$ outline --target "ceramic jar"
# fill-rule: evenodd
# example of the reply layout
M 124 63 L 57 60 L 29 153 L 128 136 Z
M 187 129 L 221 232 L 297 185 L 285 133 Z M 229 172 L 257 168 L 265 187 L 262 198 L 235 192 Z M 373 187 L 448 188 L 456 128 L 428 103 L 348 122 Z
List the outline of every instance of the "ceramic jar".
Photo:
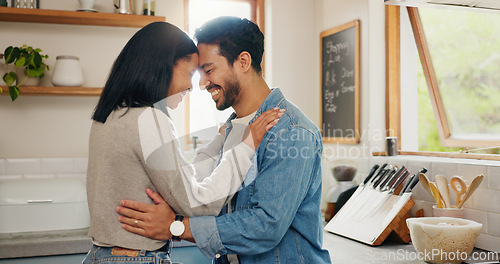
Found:
M 55 86 L 81 86 L 84 82 L 82 70 L 79 62 L 79 58 L 75 56 L 63 55 L 61 56 L 57 56 L 55 65 L 52 77 L 52 84 Z

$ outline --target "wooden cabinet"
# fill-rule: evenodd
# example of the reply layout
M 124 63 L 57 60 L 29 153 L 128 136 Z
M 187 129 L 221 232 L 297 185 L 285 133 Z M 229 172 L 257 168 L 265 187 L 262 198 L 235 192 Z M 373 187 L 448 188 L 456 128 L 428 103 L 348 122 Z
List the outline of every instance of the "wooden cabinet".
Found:
M 150 23 L 160 21 L 164 21 L 167 19 L 162 16 L 153 16 L 131 15 L 107 13 L 50 10 L 40 9 L 26 9 L 20 8 L 0 7 L 0 21 L 15 22 L 41 23 L 74 25 L 95 26 L 118 27 L 133 27 L 140 28 Z M 33 95 L 53 95 L 76 96 L 99 96 L 102 91 L 101 87 L 36 87 L 22 86 L 20 89 L 20 94 Z M 3 95 L 8 94 L 8 87 L 3 86 Z

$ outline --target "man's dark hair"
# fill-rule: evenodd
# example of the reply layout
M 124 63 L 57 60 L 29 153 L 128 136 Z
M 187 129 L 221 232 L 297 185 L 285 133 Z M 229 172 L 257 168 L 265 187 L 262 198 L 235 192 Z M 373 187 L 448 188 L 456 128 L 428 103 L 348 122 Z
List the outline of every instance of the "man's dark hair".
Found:
M 252 61 L 252 68 L 258 73 L 262 72 L 261 64 L 264 51 L 264 36 L 256 24 L 247 19 L 243 19 L 236 17 L 222 16 L 209 21 L 195 31 L 195 38 L 198 42 L 198 44 L 218 44 L 220 54 L 225 57 L 231 66 L 241 53 L 241 52 L 246 51 L 251 55 Z
M 111 71 L 93 115 L 91 119 L 104 123 L 111 112 L 120 108 L 125 107 L 129 108 L 134 107 L 154 106 L 154 104 L 163 100 L 167 97 L 173 74 L 173 68 L 176 62 L 181 59 L 191 59 L 190 55 L 198 52 L 194 43 L 187 34 L 175 26 L 165 22 L 156 22 L 148 25 L 137 32 L 127 43 L 117 58 L 112 67 Z

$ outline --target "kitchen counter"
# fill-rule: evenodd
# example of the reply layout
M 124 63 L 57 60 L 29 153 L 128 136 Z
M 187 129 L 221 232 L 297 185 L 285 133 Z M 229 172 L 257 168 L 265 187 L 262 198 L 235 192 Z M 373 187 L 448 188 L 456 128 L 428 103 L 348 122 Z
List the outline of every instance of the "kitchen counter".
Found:
M 0 259 L 39 256 L 63 255 L 87 253 L 92 245 L 90 238 L 87 236 L 88 228 L 83 229 L 55 231 L 18 233 L 0 234 Z M 174 242 L 174 247 L 181 247 L 194 246 L 194 244 L 186 241 L 182 241 L 180 242 Z
M 88 229 L 82 229 L 80 230 L 73 230 L 53 232 L 43 232 L 8 234 L 0 234 L 0 259 L 0 263 L 18 263 L 15 258 L 35 256 L 42 256 L 75 254 L 71 260 L 78 259 L 75 263 L 79 263 L 85 256 L 91 245 L 90 239 L 86 236 Z M 404 244 L 391 241 L 386 241 L 380 246 L 373 247 L 347 238 L 330 233 L 325 231 L 323 236 L 324 242 L 324 248 L 328 249 L 333 263 L 346 264 L 344 263 L 355 264 L 371 264 L 369 263 L 400 264 L 425 263 L 417 257 L 415 250 L 411 244 Z M 186 256 L 193 256 L 192 250 L 188 252 L 180 252 L 183 250 L 176 250 L 179 254 L 178 262 L 185 260 Z M 186 247 L 191 246 L 194 244 L 183 241 L 181 242 L 175 242 L 174 247 Z M 197 249 L 200 259 L 209 261 Z M 199 263 L 199 261 L 194 262 L 184 261 L 184 263 Z M 476 248 L 474 252 L 485 252 L 477 249 Z M 46 263 L 55 263 L 53 259 Z M 487 261 L 482 259 L 475 262 Z M 173 259 L 176 254 L 174 248 Z M 495 259 L 489 260 L 498 260 L 498 254 Z M 69 263 L 64 261 L 60 263 Z M 66 256 L 59 256 L 62 258 Z
M 56 255 L 65 254 L 70 254 L 88 252 L 91 246 L 91 241 L 87 236 L 88 228 L 84 229 L 55 231 L 37 232 L 12 233 L 0 234 L 0 259 L 9 258 Z
M 427 263 L 419 258 L 412 244 L 404 244 L 400 242 L 396 242 L 387 240 L 381 246 L 371 246 L 325 231 L 323 236 L 324 241 L 323 246 L 328 249 L 331 257 L 332 263 L 345 264 L 345 263 L 354 264 L 378 264 L 382 263 L 387 264 L 420 264 Z M 478 259 L 465 262 L 463 263 L 498 263 L 500 253 L 494 254 L 490 254 L 486 251 L 474 248 L 473 254 L 477 254 Z

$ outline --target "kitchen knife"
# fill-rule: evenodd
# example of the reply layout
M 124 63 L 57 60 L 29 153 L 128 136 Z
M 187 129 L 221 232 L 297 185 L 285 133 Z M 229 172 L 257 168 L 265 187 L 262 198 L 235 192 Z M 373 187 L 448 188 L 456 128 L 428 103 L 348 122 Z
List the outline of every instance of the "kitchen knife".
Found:
M 404 186 L 403 187 L 400 193 L 401 196 L 408 188 L 408 187 L 414 179 L 415 175 L 413 175 L 406 178 L 408 178 L 408 179 Z
M 383 191 L 385 191 L 391 189 L 400 178 L 401 177 L 402 177 L 407 170 L 405 166 L 402 166 L 391 178 L 388 182 L 384 187 L 382 190 Z
M 412 190 L 416 185 L 419 181 L 419 177 L 416 175 L 419 175 L 421 173 L 425 174 L 427 171 L 427 169 L 426 168 L 422 168 L 418 173 L 419 174 L 414 175 L 415 177 L 412 176 L 412 180 L 408 186 L 405 191 L 407 193 L 411 192 Z
M 391 173 L 392 169 L 390 167 L 389 169 L 385 170 L 383 174 L 373 183 L 373 187 L 374 189 L 378 187 L 383 180 Z
M 379 169 L 375 176 L 370 179 L 369 185 L 372 185 L 373 187 L 373 183 L 386 171 L 385 168 L 388 164 L 386 163 L 382 165 Z
M 395 184 L 391 187 L 390 192 L 392 192 L 393 193 L 410 174 L 406 169 L 405 171 L 401 177 L 397 180 Z M 401 196 L 403 192 L 401 190 L 400 194 Z
M 396 168 L 392 168 L 385 178 L 382 180 L 377 189 L 381 191 L 385 188 L 388 183 L 396 173 L 397 172 Z
M 380 166 L 377 164 L 375 164 L 372 168 L 368 175 L 364 180 L 362 184 L 362 186 L 365 186 L 373 175 L 374 175 L 377 170 Z

